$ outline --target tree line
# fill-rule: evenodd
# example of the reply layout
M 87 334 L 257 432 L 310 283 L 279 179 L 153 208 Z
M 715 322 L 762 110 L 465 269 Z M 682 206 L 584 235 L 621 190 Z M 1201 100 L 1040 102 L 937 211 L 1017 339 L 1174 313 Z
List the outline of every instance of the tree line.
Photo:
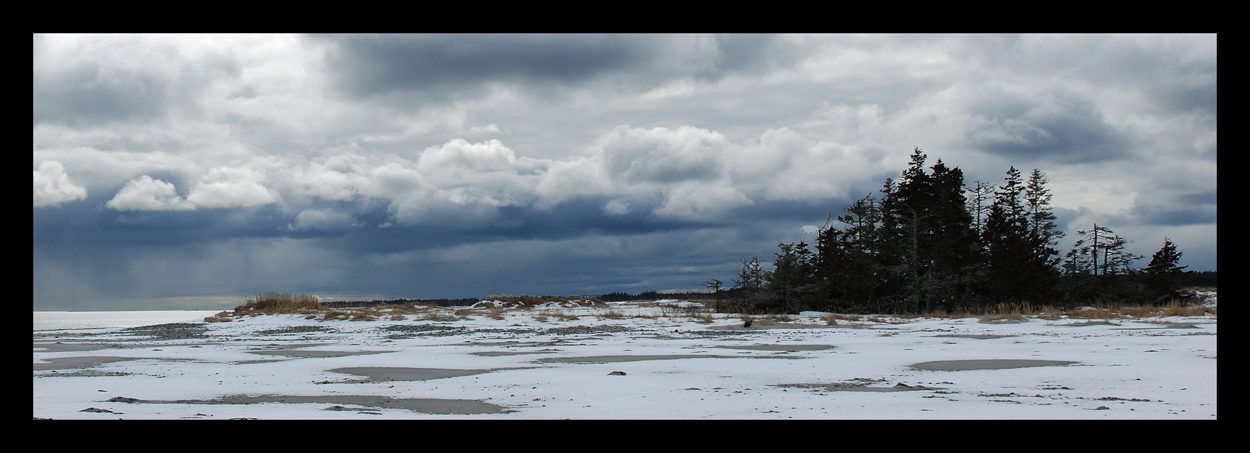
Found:
M 1101 224 L 1079 231 L 1072 249 L 1062 256 L 1057 248 L 1065 233 L 1058 229 L 1045 174 L 1036 168 L 1026 176 L 1012 166 L 999 186 L 978 180 L 966 186 L 962 171 L 940 161 L 926 168 L 927 155 L 916 147 L 909 165 L 897 179 L 888 178 L 876 196 L 870 194 L 847 205 L 839 216 L 831 213 L 812 244 L 779 242 L 770 271 L 759 258 L 742 259 L 730 287 L 716 278 L 705 283 L 735 310 L 796 312 L 810 308 L 829 311 L 888 313 L 975 310 L 1006 303 L 1052 304 L 1059 306 L 1097 302 L 1169 302 L 1179 296 L 1186 266 L 1178 266 L 1182 253 L 1168 238 L 1143 270 L 1133 266 L 1142 257 L 1124 249 L 1130 241 Z

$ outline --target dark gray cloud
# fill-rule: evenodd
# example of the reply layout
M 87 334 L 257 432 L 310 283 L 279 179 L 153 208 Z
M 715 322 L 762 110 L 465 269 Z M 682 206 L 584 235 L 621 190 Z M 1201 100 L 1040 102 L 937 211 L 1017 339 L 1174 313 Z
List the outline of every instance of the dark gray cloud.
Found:
M 1217 224 L 1217 209 L 1213 206 L 1196 207 L 1164 208 L 1141 207 L 1134 209 L 1134 215 L 1140 217 L 1143 224 L 1169 226 L 1200 225 L 1206 224 L 1211 225 Z
M 1041 99 L 1010 101 L 1001 107 L 972 111 L 976 126 L 969 132 L 974 141 L 983 151 L 1004 156 L 1016 162 L 1050 161 L 1065 164 L 1089 163 L 1120 159 L 1128 156 L 1130 142 L 1108 122 L 1093 102 L 1071 93 L 1057 93 Z
M 1209 205 L 1212 207 L 1216 206 L 1217 202 L 1217 191 L 1214 190 L 1185 194 L 1177 197 L 1177 201 L 1186 205 Z
M 1217 194 L 1215 190 L 1201 192 L 1182 194 L 1174 197 L 1170 203 L 1164 203 L 1159 200 L 1144 199 L 1140 197 L 1132 208 L 1132 214 L 1140 218 L 1142 223 L 1150 225 L 1179 226 L 1190 225 L 1217 224 Z
M 635 72 L 639 68 L 650 71 L 653 61 L 662 50 L 663 40 L 651 37 L 635 38 L 622 36 L 582 35 L 348 35 L 344 36 L 313 36 L 314 40 L 328 42 L 327 59 L 329 69 L 342 89 L 355 96 L 365 97 L 415 91 L 438 97 L 480 89 L 483 83 L 518 83 L 530 85 L 576 85 L 603 74 Z

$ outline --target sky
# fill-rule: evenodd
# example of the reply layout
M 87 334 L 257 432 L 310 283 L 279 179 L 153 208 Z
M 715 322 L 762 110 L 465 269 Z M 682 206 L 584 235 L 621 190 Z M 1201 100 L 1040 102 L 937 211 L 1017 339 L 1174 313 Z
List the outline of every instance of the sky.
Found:
M 33 297 L 35 310 L 229 309 L 257 291 L 312 293 L 327 299 L 486 297 L 495 294 L 578 294 L 701 289 L 709 278 L 729 282 L 743 258 L 771 259 L 779 242 L 814 241 L 816 230 L 854 200 L 874 194 L 906 168 L 914 148 L 964 172 L 966 182 L 1002 183 L 1009 167 L 1045 172 L 1065 251 L 1095 222 L 1130 240 L 1142 268 L 1169 237 L 1182 251 L 1188 270 L 1216 270 L 1216 35 L 60 35 L 33 35 Z

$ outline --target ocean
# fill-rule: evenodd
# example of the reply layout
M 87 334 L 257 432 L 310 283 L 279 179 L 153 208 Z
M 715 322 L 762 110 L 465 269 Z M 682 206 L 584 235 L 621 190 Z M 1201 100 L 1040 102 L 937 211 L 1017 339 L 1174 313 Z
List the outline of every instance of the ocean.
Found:
M 220 312 L 222 310 L 155 310 L 147 311 L 34 311 L 33 331 L 106 328 L 121 328 L 170 323 L 187 322 L 203 322 L 204 318 Z

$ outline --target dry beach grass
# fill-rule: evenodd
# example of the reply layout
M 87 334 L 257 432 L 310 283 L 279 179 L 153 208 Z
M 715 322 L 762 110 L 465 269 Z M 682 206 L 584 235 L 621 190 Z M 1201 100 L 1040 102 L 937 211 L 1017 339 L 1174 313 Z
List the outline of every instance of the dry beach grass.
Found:
M 828 327 L 848 323 L 887 323 L 920 318 L 959 319 L 978 318 L 984 321 L 1009 321 L 1030 318 L 1053 320 L 1065 318 L 1099 320 L 1180 316 L 1217 316 L 1217 307 L 1206 304 L 1200 294 L 1214 292 L 1214 288 L 1194 288 L 1189 291 L 1185 300 L 1175 300 L 1165 305 L 1135 304 L 1097 304 L 1071 309 L 1064 309 L 1049 305 L 1038 306 L 1028 303 L 1002 303 L 977 311 L 966 310 L 954 312 L 939 309 L 927 314 L 880 315 L 820 314 L 814 318 L 780 314 L 715 313 L 706 303 L 669 300 L 633 303 L 634 310 L 623 311 L 593 296 L 492 296 L 470 307 L 440 307 L 434 304 L 411 303 L 374 305 L 365 307 L 331 308 L 321 305 L 317 295 L 263 292 L 245 299 L 245 303 L 230 311 L 224 311 L 206 318 L 205 322 L 229 322 L 255 316 L 279 314 L 300 314 L 306 319 L 368 321 L 383 319 L 398 321 L 407 319 L 440 322 L 452 322 L 480 317 L 502 320 L 511 314 L 542 322 L 574 321 L 589 314 L 601 319 L 688 319 L 707 324 L 713 323 L 716 319 L 737 318 L 747 325 L 773 326 L 800 323 L 822 323 Z M 599 309 L 587 313 L 586 308 Z

